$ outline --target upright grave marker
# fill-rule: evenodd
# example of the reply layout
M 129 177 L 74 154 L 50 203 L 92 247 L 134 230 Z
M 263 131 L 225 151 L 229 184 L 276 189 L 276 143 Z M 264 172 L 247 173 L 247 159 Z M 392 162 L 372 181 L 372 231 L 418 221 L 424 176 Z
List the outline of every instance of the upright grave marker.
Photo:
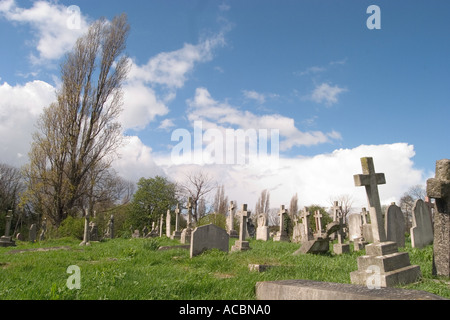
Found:
M 89 224 L 90 214 L 89 216 L 89 212 L 86 208 L 85 213 L 85 220 L 84 233 L 83 240 L 80 244 L 80 246 L 89 246 L 90 244 L 90 239 Z
M 11 222 L 12 218 L 13 215 L 12 210 L 8 210 L 6 215 L 5 234 L 5 235 L 0 238 L 0 246 L 3 247 L 16 246 L 15 242 L 10 235 Z
M 233 201 L 231 201 L 228 210 L 228 216 L 226 220 L 227 231 L 231 239 L 232 238 L 238 238 L 239 236 L 236 230 L 234 230 L 234 212 L 235 206 Z
M 434 225 L 433 256 L 433 274 L 436 275 L 450 277 L 450 159 L 444 159 L 436 161 L 435 178 L 431 178 L 427 180 L 427 197 L 435 199 Z
M 245 240 L 246 231 L 248 214 L 247 208 L 247 204 L 242 204 L 242 209 L 240 213 L 240 225 L 239 236 L 239 240 L 236 240 L 234 245 L 232 246 L 231 251 L 243 251 L 248 250 L 250 249 L 249 242 Z
M 372 288 L 391 287 L 400 284 L 405 284 L 417 281 L 421 276 L 420 267 L 410 264 L 409 256 L 407 252 L 398 252 L 398 248 L 396 243 L 392 241 L 386 241 L 386 235 L 384 230 L 380 203 L 377 184 L 386 184 L 384 173 L 375 173 L 375 170 L 372 157 L 361 158 L 363 174 L 354 175 L 355 186 L 364 186 L 366 190 L 372 227 L 372 231 L 375 243 L 370 244 L 366 246 L 366 255 L 358 257 L 358 270 L 350 273 L 351 283 L 356 284 L 365 285 Z
M 287 213 L 287 210 L 286 210 L 284 205 L 281 205 L 280 210 L 278 214 L 280 220 L 279 224 L 280 224 L 279 232 L 274 236 L 273 241 L 285 241 L 283 242 L 289 241 L 289 238 L 286 232 L 284 224 L 284 217 Z
M 401 210 L 401 208 L 396 205 L 394 201 L 389 206 L 386 211 L 385 218 L 385 225 L 386 237 L 387 241 L 391 241 L 396 242 L 398 247 L 405 247 L 405 221 L 403 213 Z
M 171 238 L 173 239 L 180 240 L 181 236 L 181 231 L 179 231 L 180 215 L 179 205 L 178 202 L 175 211 L 175 229 L 173 233 Z
M 186 228 L 182 231 L 181 235 L 180 242 L 184 244 L 190 244 L 191 234 L 192 230 L 191 228 L 192 210 L 192 198 L 190 197 L 189 196 L 187 205 L 188 211 L 188 215 L 187 224 Z
M 423 248 L 428 245 L 433 243 L 433 231 L 431 217 L 427 204 L 421 199 L 415 201 L 412 212 L 413 213 L 412 222 L 413 226 L 410 230 L 411 239 L 411 243 L 412 247 L 417 248 Z
M 166 236 L 169 237 L 171 236 L 171 217 L 170 210 L 167 210 L 166 221 Z
M 191 234 L 190 255 L 191 258 L 198 255 L 207 250 L 215 248 L 225 252 L 229 252 L 229 235 L 227 231 L 213 224 L 202 226 L 195 228 Z
M 258 225 L 256 233 L 256 240 L 268 241 L 269 237 L 268 221 L 267 216 L 265 213 L 260 213 L 258 216 L 257 223 Z

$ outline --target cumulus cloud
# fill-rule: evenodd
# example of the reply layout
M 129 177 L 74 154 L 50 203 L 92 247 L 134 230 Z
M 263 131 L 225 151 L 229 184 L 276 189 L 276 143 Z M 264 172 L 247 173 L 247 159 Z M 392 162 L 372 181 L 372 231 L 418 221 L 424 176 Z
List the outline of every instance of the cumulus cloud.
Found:
M 2 162 L 17 166 L 24 164 L 27 160 L 26 156 L 29 151 L 31 140 L 31 136 L 35 129 L 35 123 L 44 108 L 56 100 L 55 88 L 46 82 L 40 81 L 33 81 L 22 85 L 12 86 L 5 82 L 0 87 L 0 151 L 2 154 Z
M 340 86 L 334 85 L 336 86 L 331 86 L 327 83 L 323 83 L 321 84 L 316 86 L 309 98 L 313 101 L 317 103 L 323 103 L 328 106 L 330 106 L 338 102 L 338 96 L 342 93 L 347 91 L 347 89 L 343 88 L 338 87 Z
M 396 143 L 383 145 L 364 145 L 351 149 L 339 149 L 327 154 L 322 154 L 310 157 L 286 158 L 280 158 L 276 165 L 264 163 L 248 165 L 206 165 L 201 168 L 209 173 L 214 179 L 224 185 L 228 198 L 236 201 L 240 204 L 247 203 L 252 210 L 262 190 L 267 189 L 271 192 L 271 207 L 276 208 L 283 204 L 287 206 L 293 194 L 298 193 L 300 207 L 316 204 L 329 207 L 331 198 L 346 194 L 350 195 L 353 199 L 353 208 L 357 213 L 363 206 L 367 207 L 365 187 L 354 187 L 353 175 L 362 173 L 360 157 L 373 157 L 376 172 L 385 174 L 387 184 L 379 186 L 380 199 L 382 204 L 389 204 L 394 201 L 398 202 L 403 193 L 411 186 L 425 183 L 425 177 L 423 172 L 415 168 L 412 159 L 415 154 L 413 146 L 405 143 Z M 173 165 L 165 158 L 154 159 L 172 180 L 181 181 L 185 173 L 199 168 L 191 164 L 181 165 Z
M 283 138 L 280 142 L 280 150 L 283 151 L 290 149 L 295 146 L 306 146 L 329 142 L 335 139 L 340 139 L 339 133 L 334 131 L 329 133 L 324 133 L 320 131 L 302 132 L 295 125 L 294 119 L 277 114 L 270 114 L 258 115 L 246 110 L 244 111 L 225 102 L 216 101 L 206 88 L 197 88 L 194 98 L 187 101 L 189 107 L 188 112 L 188 118 L 191 122 L 198 121 L 202 121 L 205 129 L 216 128 L 222 129 L 227 128 L 237 128 L 245 130 L 252 129 L 259 130 L 257 129 L 279 130 L 280 137 Z
M 0 9 L 0 14 L 10 21 L 31 25 L 35 37 L 33 44 L 38 52 L 38 56 L 31 54 L 31 61 L 34 63 L 43 63 L 50 60 L 57 60 L 70 50 L 78 37 L 82 35 L 87 30 L 88 24 L 88 20 L 76 6 L 67 7 L 61 4 L 45 1 L 38 1 L 34 2 L 31 8 L 21 8 L 12 0 L 7 0 L 1 2 Z

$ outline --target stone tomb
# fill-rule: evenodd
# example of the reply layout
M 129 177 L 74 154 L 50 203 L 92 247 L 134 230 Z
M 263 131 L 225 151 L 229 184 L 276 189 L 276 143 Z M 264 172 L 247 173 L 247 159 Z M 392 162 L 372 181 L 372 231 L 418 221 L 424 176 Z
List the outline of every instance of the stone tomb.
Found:
M 398 207 L 393 201 L 388 207 L 386 211 L 385 218 L 385 225 L 386 237 L 388 241 L 396 242 L 398 247 L 405 247 L 405 219 L 400 207 Z
M 427 197 L 435 199 L 434 222 L 433 259 L 433 274 L 436 275 L 450 277 L 450 159 L 437 160 L 436 163 L 435 178 L 427 179 Z
M 350 272 L 351 283 L 367 286 L 375 288 L 390 287 L 400 284 L 405 284 L 417 281 L 421 276 L 420 267 L 410 264 L 409 256 L 407 252 L 398 252 L 398 248 L 396 243 L 392 241 L 386 241 L 386 235 L 384 227 L 383 229 L 381 206 L 378 191 L 378 184 L 386 184 L 384 173 L 375 173 L 373 158 L 368 157 L 361 158 L 361 162 L 363 174 L 354 175 L 354 181 L 356 186 L 365 186 L 372 228 L 372 234 L 375 242 L 365 247 L 366 251 L 366 255 L 358 257 L 358 270 Z
M 201 226 L 194 229 L 191 234 L 190 255 L 191 258 L 198 255 L 207 250 L 215 248 L 228 253 L 229 249 L 229 235 L 227 231 L 213 224 L 208 224 L 210 225 Z
M 421 198 L 415 201 L 412 212 L 412 222 L 413 226 L 410 230 L 411 240 L 411 244 L 413 248 L 423 248 L 433 243 L 433 230 L 431 216 L 427 205 Z

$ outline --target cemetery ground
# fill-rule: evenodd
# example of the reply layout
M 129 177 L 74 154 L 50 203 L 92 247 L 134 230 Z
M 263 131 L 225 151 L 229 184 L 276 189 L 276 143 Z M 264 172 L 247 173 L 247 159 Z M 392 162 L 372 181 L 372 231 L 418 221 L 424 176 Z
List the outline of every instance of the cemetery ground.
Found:
M 350 283 L 350 272 L 357 270 L 357 257 L 364 254 L 364 250 L 347 254 L 337 255 L 331 252 L 316 255 L 312 254 L 292 255 L 301 245 L 294 243 L 253 240 L 249 239 L 251 250 L 246 251 L 225 253 L 216 249 L 209 250 L 191 259 L 188 249 L 157 250 L 161 246 L 179 246 L 179 241 L 163 237 L 147 239 L 143 238 L 131 239 L 118 238 L 99 242 L 92 242 L 90 246 L 80 247 L 78 239 L 68 238 L 42 241 L 34 244 L 18 241 L 16 247 L 0 248 L 0 300 L 170 300 L 256 300 L 255 287 L 256 282 L 295 279 L 304 279 L 342 283 Z M 419 282 L 399 287 L 409 289 L 422 290 L 450 299 L 450 278 L 432 276 L 432 244 L 422 249 L 412 248 L 408 237 L 405 247 L 398 250 L 408 252 L 412 263 L 420 266 L 422 277 Z M 66 271 L 71 264 L 80 267 L 80 289 L 69 289 L 66 283 L 71 274 Z M 274 266 L 263 272 L 249 271 L 249 264 L 261 264 Z M 230 239 L 230 248 L 234 243 L 235 239 Z

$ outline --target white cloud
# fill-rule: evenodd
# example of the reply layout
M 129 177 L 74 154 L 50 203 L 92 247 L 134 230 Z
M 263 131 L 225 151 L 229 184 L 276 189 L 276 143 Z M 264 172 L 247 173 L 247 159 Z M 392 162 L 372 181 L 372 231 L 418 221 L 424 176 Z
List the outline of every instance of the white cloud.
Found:
M 344 92 L 348 91 L 348 90 L 344 88 L 340 88 L 340 87 L 336 85 L 334 86 L 330 86 L 330 85 L 326 83 L 322 83 L 322 84 L 316 86 L 310 97 L 311 100 L 317 103 L 324 103 L 328 106 L 330 106 L 338 102 L 338 95 Z
M 415 155 L 413 146 L 403 143 L 384 145 L 364 145 L 351 149 L 340 149 L 328 154 L 322 154 L 311 157 L 287 158 L 280 158 L 277 165 L 267 163 L 250 165 L 206 165 L 201 168 L 206 171 L 217 181 L 225 186 L 226 193 L 230 200 L 237 200 L 238 204 L 247 203 L 252 210 L 262 190 L 269 189 L 271 194 L 271 207 L 278 207 L 283 204 L 287 206 L 293 194 L 298 193 L 300 207 L 317 204 L 330 207 L 330 198 L 346 194 L 353 197 L 353 208 L 357 213 L 363 206 L 367 207 L 367 199 L 364 187 L 354 187 L 353 175 L 362 173 L 360 157 L 373 157 L 376 172 L 385 174 L 387 184 L 379 186 L 380 199 L 382 204 L 389 204 L 394 201 L 398 202 L 403 193 L 411 186 L 425 183 L 424 172 L 414 168 L 412 159 Z M 171 165 L 169 160 L 164 157 L 154 159 L 172 180 L 183 181 L 184 173 L 199 168 L 193 165 Z
M 175 125 L 173 121 L 173 119 L 163 119 L 165 120 L 161 121 L 160 126 L 157 128 L 162 129 L 169 129 L 174 127 Z
M 3 83 L 0 87 L 0 151 L 2 155 L 2 162 L 17 166 L 23 165 L 27 161 L 27 157 L 23 157 L 29 152 L 31 140 L 31 135 L 35 130 L 35 123 L 44 108 L 56 100 L 55 88 L 46 82 L 40 81 L 33 81 L 22 85 L 11 86 L 7 83 Z
M 0 9 L 0 14 L 10 21 L 22 23 L 30 25 L 36 38 L 33 43 L 39 54 L 38 56 L 31 55 L 32 63 L 44 63 L 49 60 L 54 60 L 58 59 L 71 49 L 77 38 L 83 34 L 87 29 L 88 25 L 87 18 L 81 14 L 70 10 L 66 6 L 51 2 L 43 1 L 38 1 L 34 2 L 32 7 L 27 9 L 18 7 L 15 1 L 10 0 L 1 2 Z
M 242 92 L 247 99 L 251 99 L 254 100 L 260 104 L 263 104 L 266 100 L 266 98 L 264 94 L 253 91 L 243 90 Z
M 281 151 L 287 150 L 295 146 L 306 146 L 329 142 L 333 139 L 341 139 L 338 132 L 324 133 L 319 131 L 305 132 L 300 131 L 295 125 L 294 119 L 277 114 L 257 115 L 249 111 L 243 111 L 230 105 L 226 102 L 220 102 L 213 99 L 206 88 L 197 88 L 194 98 L 187 101 L 189 107 L 188 112 L 188 118 L 192 123 L 195 121 L 203 121 L 204 129 L 214 128 L 225 129 L 223 128 L 236 127 L 244 130 L 251 129 L 278 129 L 281 137 L 280 146 Z

